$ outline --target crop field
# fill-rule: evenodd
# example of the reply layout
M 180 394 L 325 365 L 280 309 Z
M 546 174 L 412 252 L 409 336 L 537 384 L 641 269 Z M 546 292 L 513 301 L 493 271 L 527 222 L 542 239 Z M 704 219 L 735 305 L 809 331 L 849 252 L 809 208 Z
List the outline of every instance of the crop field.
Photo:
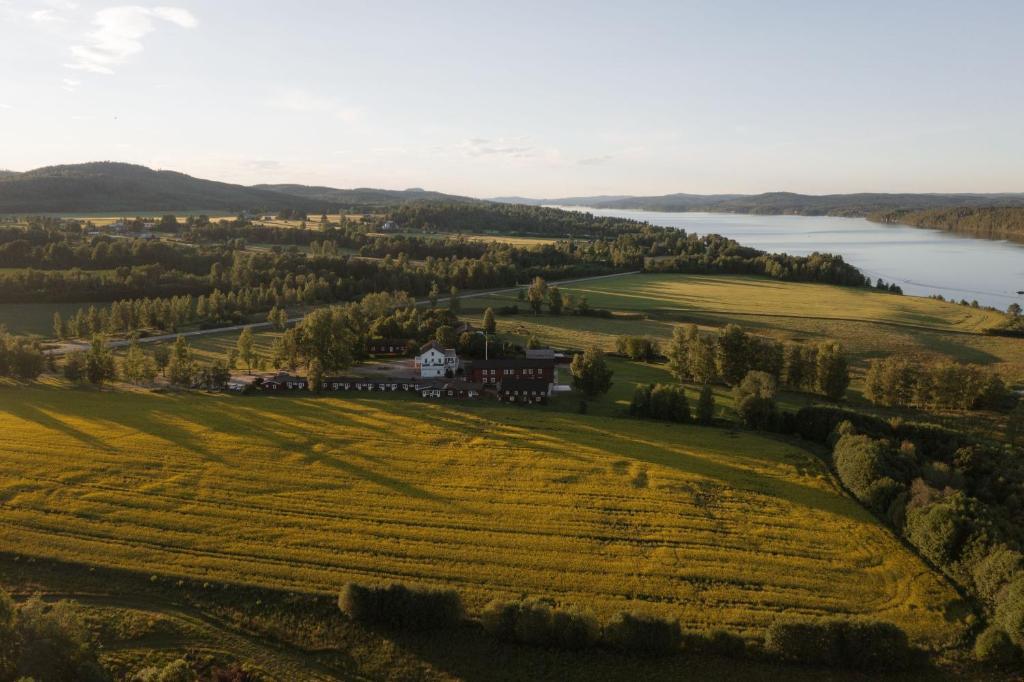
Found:
M 349 580 L 372 582 L 401 581 L 455 588 L 474 612 L 494 597 L 544 596 L 590 608 L 601 617 L 629 607 L 676 617 L 690 630 L 714 626 L 757 637 L 778 613 L 870 615 L 899 623 L 921 644 L 940 647 L 963 630 L 966 613 L 952 589 L 905 549 L 852 500 L 837 491 L 820 460 L 794 445 L 746 433 L 498 406 L 425 402 L 396 396 L 375 398 L 226 397 L 0 386 L 0 457 L 5 465 L 0 487 L 0 551 L 169 575 L 329 594 Z

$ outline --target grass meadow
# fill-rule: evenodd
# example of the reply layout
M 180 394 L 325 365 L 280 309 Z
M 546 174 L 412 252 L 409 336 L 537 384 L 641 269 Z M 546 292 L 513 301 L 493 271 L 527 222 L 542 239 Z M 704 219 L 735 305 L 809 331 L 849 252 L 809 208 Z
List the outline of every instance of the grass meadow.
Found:
M 841 341 L 853 361 L 855 384 L 870 359 L 895 353 L 924 358 L 946 358 L 985 365 L 1001 373 L 1008 382 L 1024 384 L 1024 340 L 986 335 L 982 331 L 1004 319 L 1000 313 L 920 297 L 902 296 L 829 285 L 782 282 L 757 277 L 667 274 L 634 274 L 561 287 L 578 298 L 585 295 L 590 306 L 615 310 L 616 318 L 532 315 L 524 302 L 518 301 L 514 292 L 465 299 L 463 306 L 470 318 L 479 321 L 483 308 L 518 304 L 522 314 L 499 319 L 499 331 L 525 339 L 532 335 L 557 347 L 578 349 L 593 346 L 612 351 L 617 335 L 647 335 L 667 342 L 677 324 L 694 322 L 709 332 L 735 322 L 749 331 L 783 340 L 808 341 Z
M 719 626 L 756 638 L 779 613 L 860 614 L 897 622 L 921 645 L 940 648 L 962 633 L 967 612 L 952 589 L 837 488 L 816 456 L 792 444 L 748 433 L 496 405 L 433 403 L 402 397 L 238 397 L 0 386 L 0 452 L 6 472 L 0 484 L 0 551 L 154 574 L 254 585 L 307 593 L 333 594 L 347 580 L 375 583 L 397 581 L 455 588 L 474 612 L 494 597 L 543 596 L 589 608 L 602 617 L 631 608 L 679 618 L 690 631 Z

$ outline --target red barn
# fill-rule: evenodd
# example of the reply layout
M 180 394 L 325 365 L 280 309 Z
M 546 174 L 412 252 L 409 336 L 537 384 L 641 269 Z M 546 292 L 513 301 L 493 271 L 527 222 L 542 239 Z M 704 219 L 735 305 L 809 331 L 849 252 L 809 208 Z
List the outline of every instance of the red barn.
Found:
M 483 360 L 474 361 L 469 370 L 470 381 L 493 386 L 501 383 L 506 380 L 542 380 L 548 384 L 555 383 L 555 363 L 553 359 L 547 358 L 505 358 L 501 359 Z

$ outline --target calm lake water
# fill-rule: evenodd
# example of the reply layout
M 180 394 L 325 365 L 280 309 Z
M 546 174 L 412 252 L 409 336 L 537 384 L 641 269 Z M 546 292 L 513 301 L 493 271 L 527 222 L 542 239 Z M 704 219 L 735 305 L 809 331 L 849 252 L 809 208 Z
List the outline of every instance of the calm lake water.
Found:
M 1024 305 L 1024 297 L 1015 293 L 1024 289 L 1024 245 L 1010 242 L 976 239 L 933 230 L 894 225 L 882 225 L 859 218 L 800 216 L 767 216 L 713 213 L 681 213 L 563 207 L 569 210 L 585 210 L 596 215 L 643 220 L 655 225 L 680 228 L 699 235 L 716 233 L 765 251 L 804 255 L 817 251 L 839 254 L 868 276 L 899 284 L 906 294 L 927 296 L 939 293 L 947 298 L 972 300 L 1004 310 L 1014 301 Z

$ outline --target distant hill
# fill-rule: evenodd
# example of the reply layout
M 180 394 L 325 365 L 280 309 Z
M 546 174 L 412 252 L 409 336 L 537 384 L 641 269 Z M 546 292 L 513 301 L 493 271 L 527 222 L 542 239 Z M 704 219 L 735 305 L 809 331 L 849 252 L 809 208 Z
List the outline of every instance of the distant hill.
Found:
M 342 189 L 320 186 L 310 186 L 294 184 L 261 184 L 253 186 L 254 189 L 271 191 L 333 204 L 345 205 L 380 206 L 391 206 L 418 201 L 441 201 L 458 203 L 479 201 L 472 198 L 441 193 L 417 188 L 402 190 L 389 190 L 368 188 Z
M 288 208 L 319 212 L 344 207 L 359 210 L 420 200 L 473 201 L 466 198 L 419 190 L 402 191 L 367 189 L 345 190 L 297 185 L 268 185 L 253 187 L 200 179 L 178 172 L 152 169 L 139 165 L 110 162 L 94 162 L 85 164 L 50 166 L 21 173 L 0 172 L 0 213 L 59 213 L 81 211 L 137 212 L 203 210 L 241 211 L 247 209 L 272 210 Z
M 637 209 L 657 211 L 702 211 L 769 214 L 865 216 L 877 211 L 908 210 L 967 207 L 1024 206 L 1024 194 L 901 194 L 867 193 L 823 195 L 810 195 L 785 192 L 774 192 L 755 195 L 728 194 L 704 195 L 681 193 L 657 196 L 611 196 L 529 199 L 518 197 L 498 197 L 492 201 L 538 205 L 578 206 L 605 209 Z

